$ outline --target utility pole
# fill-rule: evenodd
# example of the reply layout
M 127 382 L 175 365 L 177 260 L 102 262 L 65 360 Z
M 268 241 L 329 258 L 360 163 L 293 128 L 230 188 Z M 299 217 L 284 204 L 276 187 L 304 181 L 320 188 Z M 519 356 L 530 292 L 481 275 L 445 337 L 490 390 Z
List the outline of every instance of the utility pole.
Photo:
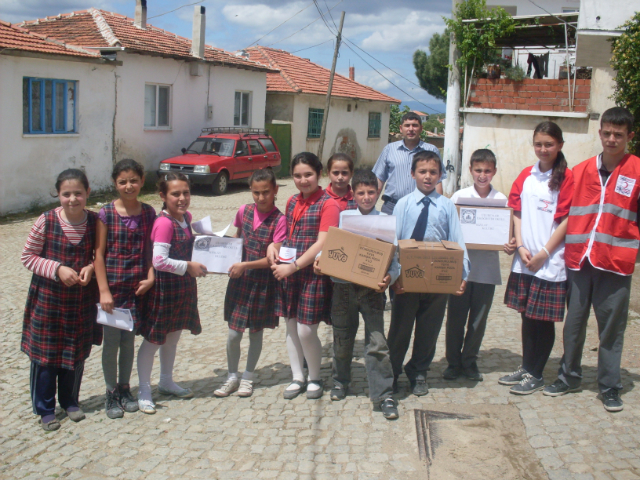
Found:
M 459 112 L 461 95 L 460 94 L 460 72 L 457 62 L 459 55 L 455 42 L 453 33 L 450 34 L 449 58 L 450 69 L 448 73 L 448 83 L 446 101 L 445 136 L 443 155 L 443 159 L 447 175 L 447 178 L 442 182 L 443 186 L 443 193 L 449 197 L 458 189 L 458 180 L 461 174 L 460 143 L 460 116 Z M 452 14 L 455 15 L 460 0 L 452 0 Z
M 322 125 L 317 155 L 322 163 L 323 148 L 326 134 L 326 127 L 329 113 L 332 88 L 337 60 L 338 55 L 341 42 L 341 37 L 345 15 L 345 11 L 341 12 L 341 16 L 336 43 L 333 60 L 330 76 L 323 116 Z

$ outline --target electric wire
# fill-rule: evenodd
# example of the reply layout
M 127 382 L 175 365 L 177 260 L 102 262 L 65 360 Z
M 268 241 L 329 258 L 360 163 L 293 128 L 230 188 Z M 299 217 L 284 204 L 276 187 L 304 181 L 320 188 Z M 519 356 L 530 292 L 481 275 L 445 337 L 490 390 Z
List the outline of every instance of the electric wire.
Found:
M 195 2 L 183 5 L 174 9 L 155 16 L 148 17 L 148 20 L 162 16 L 167 14 L 172 13 L 180 9 L 185 7 L 194 5 L 199 4 L 204 2 L 204 0 L 200 0 Z
M 247 47 L 245 48 L 248 48 L 255 44 L 256 44 L 261 40 L 270 34 L 278 28 L 283 25 L 308 8 L 314 4 L 314 2 L 311 2 L 305 7 L 284 21 L 254 42 Z
M 307 47 L 297 50 L 290 52 L 291 54 L 306 50 L 325 44 L 334 40 L 334 38 L 331 38 L 321 43 L 311 46 Z
M 318 17 L 310 23 L 288 36 L 271 43 L 265 47 L 269 47 L 276 44 L 281 42 L 295 35 L 308 27 L 314 23 L 322 17 Z M 330 9 L 332 9 L 339 5 L 344 0 L 340 0 Z

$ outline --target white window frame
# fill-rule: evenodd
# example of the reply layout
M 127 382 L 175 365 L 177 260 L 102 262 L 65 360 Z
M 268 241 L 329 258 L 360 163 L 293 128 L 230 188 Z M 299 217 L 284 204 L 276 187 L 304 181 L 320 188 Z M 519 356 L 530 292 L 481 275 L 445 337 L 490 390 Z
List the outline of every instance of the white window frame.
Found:
M 234 92 L 233 120 L 233 125 L 240 127 L 251 127 L 252 109 L 252 91 L 246 91 L 238 90 Z M 242 122 L 243 99 L 245 94 L 247 95 L 248 99 L 247 101 L 248 103 L 246 123 Z M 236 124 L 236 98 L 237 94 L 240 94 L 239 117 L 239 122 L 240 123 Z
M 146 82 L 145 85 L 144 98 L 144 117 L 143 124 L 145 130 L 172 130 L 172 102 L 173 98 L 172 85 Z M 167 125 L 159 125 L 159 108 L 160 96 L 159 94 L 160 88 L 168 88 L 169 96 L 167 108 Z M 149 86 L 155 87 L 155 109 L 154 122 L 152 125 L 147 123 L 147 112 L 146 93 Z

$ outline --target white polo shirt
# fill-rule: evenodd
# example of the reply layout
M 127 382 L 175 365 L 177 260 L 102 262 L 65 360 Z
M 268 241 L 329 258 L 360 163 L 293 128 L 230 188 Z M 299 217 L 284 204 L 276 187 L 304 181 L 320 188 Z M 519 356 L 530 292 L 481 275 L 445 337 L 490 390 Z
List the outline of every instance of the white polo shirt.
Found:
M 468 253 L 471 265 L 471 270 L 469 274 L 468 281 L 478 283 L 497 285 L 501 285 L 502 283 L 499 260 L 499 251 L 473 250 L 469 249 Z M 474 184 L 472 186 L 459 190 L 452 195 L 451 199 L 456 205 L 459 199 L 466 198 L 481 198 L 476 190 Z M 492 187 L 487 198 L 508 200 L 506 196 Z
M 566 169 L 565 178 L 559 191 L 550 191 L 548 185 L 552 173 L 551 169 L 546 172 L 540 172 L 538 161 L 534 166 L 525 168 L 514 182 L 509 197 L 508 206 L 521 213 L 521 234 L 524 247 L 533 255 L 541 251 L 557 228 L 561 219 L 568 215 L 573 194 L 573 175 L 570 169 Z M 526 268 L 520 256 L 516 251 L 512 266 L 513 272 L 536 276 L 541 279 L 554 282 L 565 281 L 567 277 L 564 256 L 564 248 L 565 244 L 563 240 L 556 250 L 552 252 L 539 271 L 534 273 Z

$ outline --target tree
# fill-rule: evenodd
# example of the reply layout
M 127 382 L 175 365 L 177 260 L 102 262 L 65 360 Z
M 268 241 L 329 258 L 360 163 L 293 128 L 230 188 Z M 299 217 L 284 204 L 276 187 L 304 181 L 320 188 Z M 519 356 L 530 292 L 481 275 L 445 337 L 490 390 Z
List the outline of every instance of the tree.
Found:
M 414 52 L 413 59 L 414 68 L 421 87 L 434 97 L 441 100 L 446 101 L 446 94 L 448 78 L 449 47 L 450 39 L 449 29 L 445 29 L 443 34 L 434 34 L 429 42 L 429 56 L 424 50 L 417 50 Z
M 430 118 L 428 118 L 430 119 L 423 123 L 423 131 L 426 132 L 433 132 L 437 129 L 439 133 L 444 133 L 444 125 L 439 122 L 435 116 Z
M 636 134 L 630 145 L 630 151 L 635 152 L 636 156 L 640 154 L 640 70 L 638 70 L 638 60 L 640 56 L 640 12 L 636 12 L 634 16 L 622 26 L 624 32 L 613 41 L 613 47 L 611 65 L 616 72 L 615 80 L 616 84 L 613 95 L 616 105 L 627 108 L 635 118 L 635 128 Z
M 400 128 L 402 116 L 410 111 L 410 109 L 406 104 L 403 110 L 400 110 L 399 105 L 391 105 L 390 110 L 390 119 L 389 130 L 390 134 L 396 134 L 400 132 Z

